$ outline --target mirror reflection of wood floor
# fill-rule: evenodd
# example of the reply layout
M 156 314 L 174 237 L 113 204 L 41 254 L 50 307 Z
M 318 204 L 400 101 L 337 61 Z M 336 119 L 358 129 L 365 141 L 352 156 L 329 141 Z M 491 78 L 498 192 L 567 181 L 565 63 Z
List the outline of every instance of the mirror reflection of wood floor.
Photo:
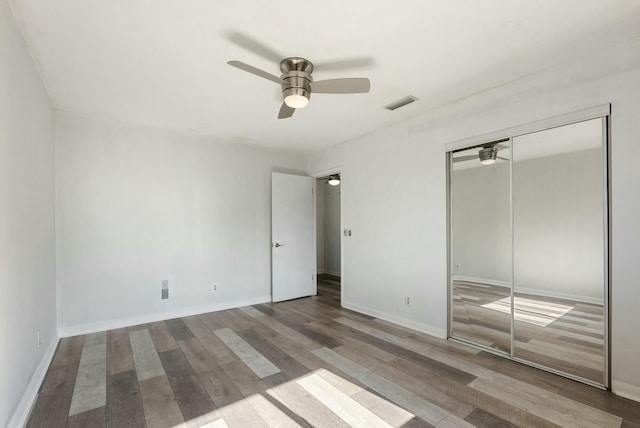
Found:
M 598 305 L 567 300 L 516 293 L 514 297 L 515 330 L 514 353 L 516 357 L 588 379 L 599 383 L 603 383 L 604 351 L 604 318 L 602 305 Z M 510 352 L 510 288 L 459 281 L 454 281 L 453 294 L 454 303 L 453 316 L 453 336 L 465 339 L 508 353 Z
M 488 353 L 340 308 L 340 285 L 336 278 L 320 277 L 317 296 L 274 304 L 267 303 L 62 339 L 32 411 L 28 427 L 237 427 L 389 427 L 502 427 L 635 426 L 640 423 L 640 404 Z

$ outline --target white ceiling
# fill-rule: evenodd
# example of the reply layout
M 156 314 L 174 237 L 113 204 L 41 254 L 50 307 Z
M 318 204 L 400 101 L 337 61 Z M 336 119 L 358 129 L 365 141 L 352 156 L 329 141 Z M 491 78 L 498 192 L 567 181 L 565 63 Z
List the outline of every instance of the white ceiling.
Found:
M 482 91 L 593 56 L 640 38 L 640 0 L 426 0 L 402 1 L 370 0 L 299 2 L 252 0 L 216 1 L 206 0 L 67 0 L 63 1 L 9 0 L 56 109 L 94 117 L 197 134 L 266 147 L 313 151 L 343 142 Z M 349 59 L 365 59 L 359 67 L 339 70 L 318 66 L 313 75 L 316 80 L 340 77 L 370 77 L 373 88 L 369 94 L 347 95 L 313 95 L 309 106 L 285 121 L 276 118 L 281 101 L 277 85 L 226 65 L 227 60 L 239 60 L 279 75 L 278 64 L 245 48 L 251 40 L 285 56 L 302 56 L 316 63 Z M 393 113 L 382 107 L 406 95 L 415 95 L 421 100 Z

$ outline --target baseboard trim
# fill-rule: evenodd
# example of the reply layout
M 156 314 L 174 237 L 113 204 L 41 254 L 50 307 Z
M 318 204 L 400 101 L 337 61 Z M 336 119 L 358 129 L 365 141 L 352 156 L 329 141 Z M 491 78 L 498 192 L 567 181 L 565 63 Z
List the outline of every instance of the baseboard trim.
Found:
M 640 386 L 633 385 L 623 382 L 612 380 L 612 392 L 617 395 L 640 403 Z
M 446 339 L 447 336 L 446 329 L 437 328 L 428 324 L 418 322 L 406 318 L 400 317 L 360 305 L 343 301 L 342 302 L 342 307 L 364 314 L 397 324 L 404 327 L 442 339 Z
M 21 398 L 18 405 L 8 423 L 7 427 L 24 427 L 29 417 L 33 405 L 37 397 L 41 385 L 44 380 L 47 371 L 53 359 L 60 338 L 56 335 L 52 339 L 43 355 L 41 360 L 31 377 L 26 389 Z
M 328 275 L 337 276 L 339 279 L 340 275 L 340 272 L 335 272 L 328 270 L 323 270 L 318 272 L 318 275 L 321 275 L 326 273 Z
M 588 297 L 565 293 L 561 293 L 550 291 L 518 287 L 516 292 L 537 296 L 555 298 L 579 302 L 599 305 L 603 305 L 603 299 Z M 491 285 L 510 288 L 510 283 L 502 281 L 475 277 L 461 276 L 453 276 L 453 280 L 469 282 L 474 283 Z
M 537 289 L 523 288 L 518 288 L 518 292 L 523 294 L 527 294 L 531 295 L 544 297 L 555 298 L 572 301 L 591 304 L 598 305 L 603 305 L 603 299 L 599 299 L 590 297 L 574 295 L 570 294 L 536 290 Z
M 244 300 L 238 300 L 227 302 L 187 307 L 172 311 L 152 313 L 143 315 L 114 319 L 91 323 L 69 326 L 59 327 L 58 334 L 61 338 L 93 333 L 119 328 L 183 317 L 224 310 L 265 303 L 272 301 L 270 295 L 257 298 Z
M 455 275 L 451 278 L 455 281 L 459 281 L 470 282 L 474 283 L 491 285 L 510 288 L 511 284 L 508 282 L 498 280 L 475 277 L 472 277 L 459 275 Z

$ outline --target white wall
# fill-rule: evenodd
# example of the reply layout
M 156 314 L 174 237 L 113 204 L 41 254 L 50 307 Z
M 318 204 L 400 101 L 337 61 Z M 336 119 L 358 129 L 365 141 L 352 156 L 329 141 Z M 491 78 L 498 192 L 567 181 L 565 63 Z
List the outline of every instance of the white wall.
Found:
M 309 158 L 309 173 L 341 167 L 342 217 L 343 228 L 352 230 L 352 236 L 343 238 L 343 264 L 342 268 L 343 306 L 383 317 L 441 335 L 445 332 L 446 294 L 445 282 L 446 274 L 446 222 L 443 202 L 441 207 L 433 205 L 434 201 L 444 201 L 446 196 L 444 183 L 445 165 L 442 147 L 435 144 L 425 144 L 423 137 L 407 138 L 405 126 L 396 126 L 353 142 L 336 146 Z M 404 296 L 412 297 L 411 306 L 405 305 Z
M 640 400 L 640 367 L 636 361 L 640 351 L 637 329 L 640 319 L 637 304 L 640 299 L 640 266 L 637 262 L 637 244 L 640 240 L 640 198 L 637 191 L 640 175 L 637 163 L 640 158 L 640 120 L 640 70 L 636 68 L 580 84 L 570 84 L 574 70 L 551 72 L 488 91 L 393 127 L 317 153 L 308 158 L 308 172 L 313 173 L 341 166 L 343 179 L 343 227 L 353 229 L 353 237 L 345 238 L 343 262 L 343 305 L 444 336 L 447 324 L 446 245 L 446 202 L 444 145 L 449 142 L 487 133 L 605 103 L 612 103 L 612 387 L 617 393 Z M 403 304 L 403 296 L 412 296 L 410 307 Z M 631 56 L 622 56 L 622 63 Z
M 60 296 L 59 321 L 62 335 L 166 318 L 187 313 L 202 312 L 263 302 L 270 300 L 271 258 L 271 172 L 304 171 L 304 157 L 283 152 L 273 152 L 147 129 L 89 120 L 58 113 L 56 125 L 56 182 L 57 278 Z M 170 279 L 170 299 L 160 301 L 160 285 L 163 278 Z M 212 292 L 212 284 L 217 284 L 218 291 Z
M 334 186 L 328 185 L 326 179 L 319 179 L 316 185 L 316 208 L 317 244 L 317 269 L 318 273 L 325 273 L 337 276 L 341 276 L 341 233 L 340 229 L 341 225 L 340 220 L 340 191 L 341 185 Z
M 325 204 L 325 200 L 326 180 L 320 179 L 316 181 L 316 248 L 317 268 L 317 274 L 325 273 L 325 222 L 324 218 Z
M 55 276 L 54 218 L 54 142 L 53 138 L 54 118 L 52 108 L 35 66 L 15 25 L 12 14 L 6 2 L 0 2 L 0 131 L 0 397 L 0 426 L 18 426 L 24 418 L 57 342 Z M 41 333 L 42 345 L 38 347 L 37 330 Z
M 324 248 L 325 272 L 339 277 L 341 273 L 341 230 L 340 215 L 341 209 L 340 205 L 341 201 L 340 199 L 341 185 L 332 186 L 325 183 L 324 224 Z
M 325 183 L 324 200 L 324 227 L 323 231 L 324 235 L 324 272 L 336 276 L 340 276 L 341 269 L 340 267 L 341 259 L 340 248 L 341 244 L 340 240 L 341 236 L 340 227 L 340 193 L 341 185 L 332 186 Z

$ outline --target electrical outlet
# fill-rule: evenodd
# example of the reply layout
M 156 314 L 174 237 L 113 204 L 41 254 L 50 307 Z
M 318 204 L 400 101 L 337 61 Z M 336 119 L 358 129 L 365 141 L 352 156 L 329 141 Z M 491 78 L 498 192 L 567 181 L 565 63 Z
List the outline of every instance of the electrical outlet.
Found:
M 161 283 L 161 298 L 162 300 L 170 298 L 169 297 L 169 281 L 167 280 L 162 280 Z
M 410 297 L 405 297 L 405 305 L 409 306 L 410 304 Z
M 213 284 L 212 287 L 212 292 L 216 292 L 217 290 L 217 284 Z

